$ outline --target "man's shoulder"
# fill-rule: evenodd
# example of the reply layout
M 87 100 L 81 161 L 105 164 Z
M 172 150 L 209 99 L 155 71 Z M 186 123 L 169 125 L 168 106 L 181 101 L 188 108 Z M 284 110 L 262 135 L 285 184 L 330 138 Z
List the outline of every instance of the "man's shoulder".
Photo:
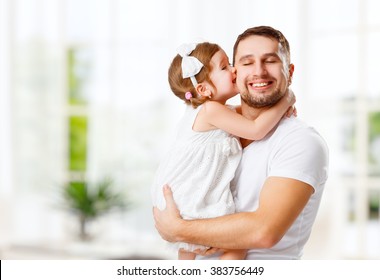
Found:
M 290 147 L 301 150 L 305 148 L 305 151 L 310 150 L 310 151 L 314 150 L 318 153 L 328 154 L 328 148 L 327 143 L 317 129 L 298 118 L 291 118 L 282 120 L 280 124 L 276 133 L 278 133 L 278 142 L 282 148 L 288 149 Z
M 291 118 L 287 118 L 282 120 L 277 128 L 275 133 L 279 141 L 283 142 L 287 142 L 290 144 L 294 145 L 296 144 L 305 145 L 308 143 L 314 146 L 316 145 L 324 148 L 328 147 L 324 139 L 317 129 L 298 118 L 293 117 Z
M 298 129 L 307 128 L 311 126 L 309 125 L 301 119 L 297 117 L 290 117 L 288 118 L 283 118 L 280 122 L 278 127 L 281 128 L 281 127 L 290 128 L 294 128 Z
M 288 135 L 301 133 L 302 134 L 311 134 L 309 135 L 315 134 L 319 136 L 320 136 L 319 132 L 312 126 L 308 124 L 299 118 L 297 117 L 292 117 L 290 118 L 286 118 L 281 120 L 276 131 Z

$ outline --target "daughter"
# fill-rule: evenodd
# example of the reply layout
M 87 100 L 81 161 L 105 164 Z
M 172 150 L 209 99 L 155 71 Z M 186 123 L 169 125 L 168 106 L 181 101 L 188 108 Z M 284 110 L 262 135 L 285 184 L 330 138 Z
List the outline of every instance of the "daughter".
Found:
M 230 66 L 226 53 L 217 44 L 206 43 L 182 45 L 178 50 L 179 54 L 175 56 L 169 68 L 168 77 L 170 86 L 173 93 L 188 105 L 184 115 L 178 125 L 178 134 L 168 153 L 159 166 L 152 188 L 152 203 L 160 209 L 165 209 L 165 203 L 162 188 L 165 184 L 169 184 L 181 215 L 185 219 L 201 219 L 230 214 L 235 212 L 233 192 L 230 188 L 230 182 L 233 178 L 241 157 L 241 146 L 238 137 L 254 140 L 259 140 L 265 137 L 274 127 L 284 115 L 296 114 L 292 107 L 295 102 L 295 96 L 289 91 L 282 100 L 255 120 L 249 120 L 236 112 L 234 108 L 225 105 L 226 101 L 237 94 L 235 81 L 236 75 L 234 67 Z M 175 245 L 178 250 L 178 259 L 194 259 L 196 255 L 195 251 L 204 251 L 209 248 L 198 244 L 179 243 Z M 245 259 L 246 250 L 229 250 L 222 254 L 221 259 Z

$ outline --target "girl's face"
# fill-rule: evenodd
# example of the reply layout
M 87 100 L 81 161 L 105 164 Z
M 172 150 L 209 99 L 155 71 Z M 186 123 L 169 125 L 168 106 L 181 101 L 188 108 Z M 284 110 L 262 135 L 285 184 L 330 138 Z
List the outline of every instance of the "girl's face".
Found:
M 220 102 L 224 104 L 228 99 L 236 95 L 238 92 L 236 85 L 236 72 L 235 68 L 230 65 L 228 58 L 226 54 L 223 50 L 221 50 L 215 53 L 210 62 L 212 67 L 212 70 L 210 74 L 210 78 L 215 87 L 212 94 L 212 100 Z

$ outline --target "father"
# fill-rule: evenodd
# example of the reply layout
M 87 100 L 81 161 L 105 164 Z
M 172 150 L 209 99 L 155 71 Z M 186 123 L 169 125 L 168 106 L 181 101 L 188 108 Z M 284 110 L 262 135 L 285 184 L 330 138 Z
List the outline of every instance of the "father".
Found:
M 157 229 L 163 238 L 171 242 L 186 242 L 219 248 L 238 249 L 249 249 L 246 259 L 298 259 L 302 256 L 303 248 L 309 237 L 319 206 L 327 177 L 328 161 L 328 150 L 324 141 L 316 131 L 302 122 L 299 118 L 292 117 L 282 119 L 274 130 L 263 140 L 253 142 L 249 140 L 240 139 L 244 148 L 242 160 L 232 183 L 236 196 L 236 208 L 239 213 L 210 219 L 198 220 L 182 220 L 173 200 L 170 188 L 164 187 L 164 194 L 167 201 L 167 208 L 161 211 L 154 207 L 154 215 Z M 290 50 L 288 41 L 281 32 L 266 25 L 247 29 L 237 38 L 233 51 L 233 58 L 237 73 L 237 83 L 241 97 L 241 112 L 246 118 L 254 119 L 282 98 L 291 83 L 294 67 L 290 62 Z

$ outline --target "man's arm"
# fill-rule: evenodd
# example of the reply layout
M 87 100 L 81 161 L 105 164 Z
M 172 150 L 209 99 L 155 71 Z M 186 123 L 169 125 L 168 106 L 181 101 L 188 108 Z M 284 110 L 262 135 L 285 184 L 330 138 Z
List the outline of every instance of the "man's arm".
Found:
M 154 207 L 154 216 L 156 223 L 156 228 L 164 239 L 171 242 L 184 242 L 196 244 L 200 244 L 212 247 L 232 249 L 269 248 L 275 245 L 283 236 L 304 208 L 314 190 L 311 186 L 303 182 L 292 179 L 280 177 L 269 177 L 266 181 L 260 195 L 259 208 L 254 212 L 242 212 L 210 219 L 196 220 L 182 220 L 172 196 L 170 189 L 164 187 L 164 194 L 167 204 L 167 208 L 161 211 Z

